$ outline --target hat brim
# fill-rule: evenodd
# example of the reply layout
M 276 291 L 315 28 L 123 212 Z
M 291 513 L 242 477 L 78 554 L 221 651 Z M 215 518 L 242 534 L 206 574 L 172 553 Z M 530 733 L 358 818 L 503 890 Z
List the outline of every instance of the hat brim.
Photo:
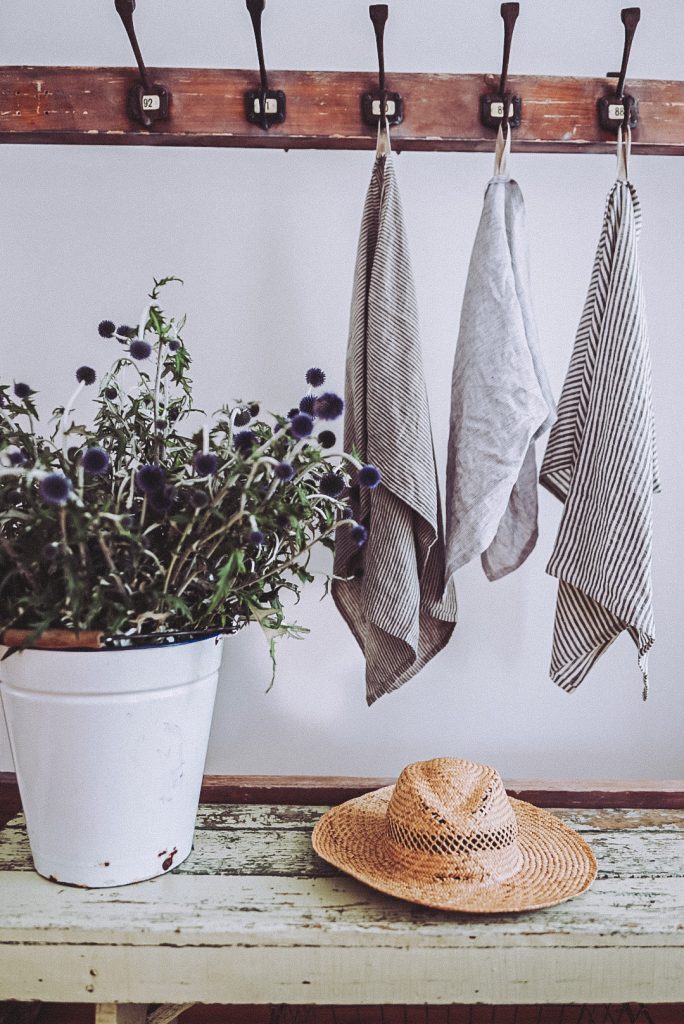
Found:
M 516 874 L 505 881 L 492 884 L 460 878 L 456 875 L 426 873 L 417 861 L 412 867 L 388 840 L 385 821 L 388 803 L 394 788 L 389 786 L 346 802 L 329 810 L 316 824 L 312 837 L 314 850 L 323 859 L 362 882 L 384 893 L 433 908 L 471 913 L 499 913 L 530 910 L 555 905 L 584 892 L 597 876 L 597 864 L 593 852 L 583 838 L 552 814 L 523 801 L 510 799 L 518 824 L 518 841 L 522 854 L 522 866 Z

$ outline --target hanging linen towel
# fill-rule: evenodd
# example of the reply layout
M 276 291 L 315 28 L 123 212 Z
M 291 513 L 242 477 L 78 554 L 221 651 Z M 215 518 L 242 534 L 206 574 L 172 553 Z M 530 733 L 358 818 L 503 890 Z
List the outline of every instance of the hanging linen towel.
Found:
M 533 550 L 537 539 L 537 473 L 534 441 L 550 427 L 555 414 L 554 403 L 542 362 L 531 299 L 524 203 L 518 184 L 507 175 L 506 164 L 510 143 L 510 128 L 504 142 L 501 127 L 497 137 L 494 177 L 489 181 L 469 267 L 453 370 L 450 431 L 447 472 L 447 571 L 448 577 L 479 554 L 487 577 L 493 581 L 518 568 Z
M 541 471 L 541 482 L 564 503 L 560 529 L 546 572 L 560 579 L 553 640 L 551 678 L 568 692 L 577 688 L 599 657 L 623 630 L 627 630 L 637 646 L 646 699 L 648 681 L 647 654 L 654 642 L 651 575 L 652 496 L 659 488 L 651 388 L 651 369 L 638 250 L 641 216 L 637 194 L 627 175 L 629 135 L 625 143 L 618 137 L 618 178 L 610 190 L 588 292 L 560 402 L 558 419 L 552 431 Z
M 363 214 L 355 273 L 346 366 L 344 450 L 357 452 L 363 461 L 375 465 L 383 476 L 378 488 L 353 490 L 351 500 L 354 519 L 368 528 L 368 542 L 359 549 L 347 527 L 338 528 L 332 593 L 338 608 L 364 652 L 366 660 L 366 685 L 368 705 L 407 681 L 447 644 L 456 622 L 456 600 L 452 588 L 444 592 L 444 546 L 442 520 L 421 351 L 416 301 L 401 206 L 389 142 L 387 126 L 379 132 L 377 153 Z

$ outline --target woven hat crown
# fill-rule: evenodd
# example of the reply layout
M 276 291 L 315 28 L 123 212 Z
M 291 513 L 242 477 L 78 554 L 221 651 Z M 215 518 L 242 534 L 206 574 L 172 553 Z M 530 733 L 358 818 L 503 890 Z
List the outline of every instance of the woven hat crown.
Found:
M 388 837 L 394 848 L 420 868 L 421 862 L 427 870 L 440 870 L 455 878 L 497 882 L 509 878 L 521 868 L 522 854 L 518 844 L 518 827 L 515 814 L 498 773 L 489 767 L 458 759 L 437 758 L 409 765 L 402 771 L 389 802 L 386 821 Z

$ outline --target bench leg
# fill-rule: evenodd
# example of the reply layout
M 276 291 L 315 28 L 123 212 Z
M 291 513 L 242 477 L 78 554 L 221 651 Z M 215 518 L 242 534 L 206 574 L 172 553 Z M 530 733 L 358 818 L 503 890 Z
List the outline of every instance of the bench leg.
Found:
M 182 1012 L 194 1005 L 193 1003 L 181 1004 L 164 1004 L 148 1012 L 148 1006 L 143 1004 L 124 1004 L 106 1003 L 96 1005 L 95 1016 L 95 1024 L 172 1024 Z

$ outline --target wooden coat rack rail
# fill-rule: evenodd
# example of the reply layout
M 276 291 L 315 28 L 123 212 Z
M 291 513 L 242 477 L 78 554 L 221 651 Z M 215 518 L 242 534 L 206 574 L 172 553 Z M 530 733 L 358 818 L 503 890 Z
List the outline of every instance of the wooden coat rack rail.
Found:
M 39 67 L 0 67 L 0 143 L 54 144 L 149 145 L 304 149 L 373 149 L 376 131 L 362 122 L 361 94 L 377 88 L 377 73 L 366 72 L 271 71 L 272 85 L 287 95 L 287 119 L 267 130 L 246 120 L 245 91 L 260 86 L 254 71 L 174 68 L 150 69 L 150 76 L 168 89 L 171 96 L 168 119 L 146 128 L 130 119 L 127 110 L 127 93 L 137 82 L 135 70 L 124 68 Z M 392 130 L 395 151 L 492 151 L 495 132 L 479 123 L 480 96 L 498 85 L 498 75 L 388 73 L 389 84 L 404 97 L 404 120 Z M 513 150 L 525 152 L 615 152 L 615 134 L 600 129 L 596 101 L 611 90 L 607 78 L 517 76 L 509 79 L 509 89 L 522 98 L 522 122 L 513 132 Z M 639 105 L 639 123 L 633 134 L 633 151 L 641 154 L 684 155 L 684 81 L 630 79 L 629 88 Z

